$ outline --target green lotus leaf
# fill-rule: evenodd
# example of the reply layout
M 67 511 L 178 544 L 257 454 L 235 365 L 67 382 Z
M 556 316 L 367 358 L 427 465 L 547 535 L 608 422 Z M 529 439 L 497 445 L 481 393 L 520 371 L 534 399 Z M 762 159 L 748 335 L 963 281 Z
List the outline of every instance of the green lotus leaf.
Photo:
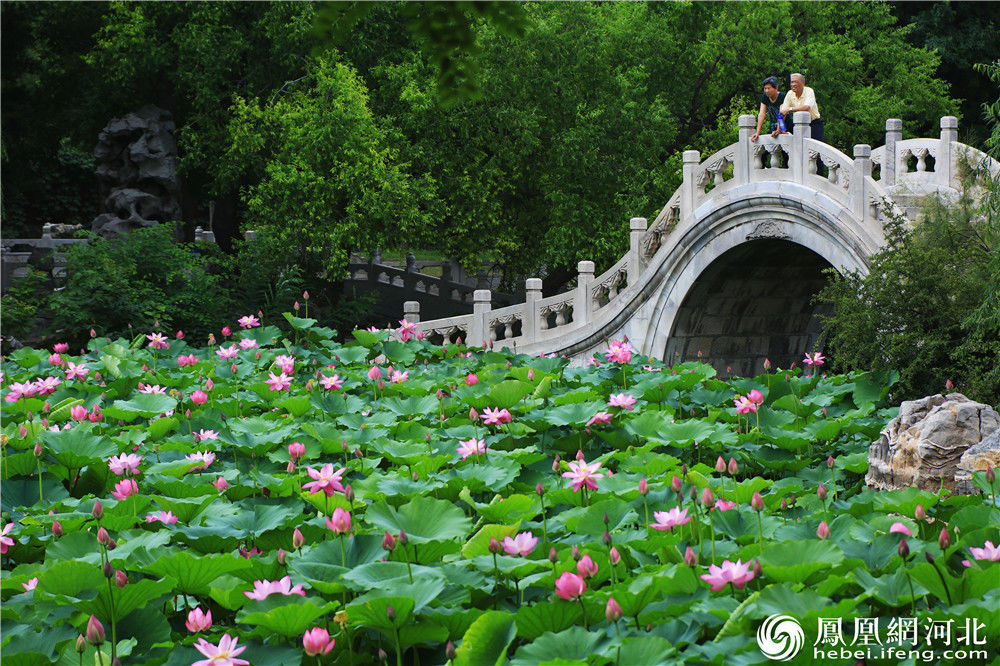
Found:
M 418 497 L 398 509 L 383 503 L 376 503 L 369 507 L 365 515 L 366 520 L 380 529 L 387 530 L 395 534 L 401 530 L 405 531 L 411 541 L 418 544 L 436 540 L 447 540 L 466 537 L 471 530 L 471 521 L 460 509 L 450 502 L 426 497 Z
M 237 616 L 238 622 L 263 628 L 268 632 L 288 637 L 299 637 L 317 623 L 317 619 L 336 608 L 338 604 L 334 602 L 319 605 L 310 600 L 294 600 L 265 612 L 259 611 L 252 612 L 242 611 Z
M 513 616 L 508 613 L 500 611 L 488 611 L 475 620 L 463 636 L 454 661 L 455 666 L 496 666 L 506 661 L 507 650 L 516 633 Z

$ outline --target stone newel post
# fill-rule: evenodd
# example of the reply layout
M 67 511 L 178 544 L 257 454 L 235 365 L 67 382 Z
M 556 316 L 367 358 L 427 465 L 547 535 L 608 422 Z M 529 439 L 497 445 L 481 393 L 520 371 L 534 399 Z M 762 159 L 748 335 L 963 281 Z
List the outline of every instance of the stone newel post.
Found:
M 794 131 L 792 137 L 792 145 L 789 163 L 795 182 L 803 183 L 808 172 L 808 151 L 804 141 L 811 138 L 810 113 L 805 111 L 798 111 L 793 113 Z
M 756 119 L 754 115 L 744 114 L 739 116 L 738 122 L 739 132 L 739 139 L 736 147 L 734 167 L 734 177 L 736 184 L 745 184 L 750 182 L 750 165 L 752 146 L 750 139 L 756 127 Z
M 897 181 L 897 171 L 899 167 L 897 151 L 897 143 L 902 141 L 902 119 L 886 119 L 885 127 L 886 131 L 885 136 L 885 143 L 884 162 L 881 166 L 880 181 L 883 187 L 891 187 L 895 185 Z
M 693 216 L 694 212 L 694 208 L 696 184 L 695 179 L 695 171 L 700 162 L 700 152 L 695 150 L 688 150 L 683 152 L 682 158 L 683 162 L 682 172 L 683 174 L 683 181 L 681 186 L 680 211 L 680 217 L 682 221 L 686 220 Z
M 420 303 L 417 301 L 405 301 L 403 304 L 404 320 L 411 323 L 420 323 Z
M 529 278 L 525 280 L 525 305 L 524 316 L 522 322 L 522 334 L 527 345 L 534 341 L 539 329 L 539 316 L 537 306 L 537 301 L 542 298 L 542 280 L 539 278 Z
M 578 325 L 582 325 L 590 321 L 592 312 L 592 300 L 590 296 L 590 291 L 594 276 L 595 264 L 591 261 L 580 261 L 578 264 L 578 276 L 576 293 L 574 298 L 573 311 L 574 324 Z
M 488 325 L 487 319 L 488 315 L 491 310 L 491 291 L 484 289 L 476 289 L 473 294 L 473 316 L 469 331 L 468 340 L 468 346 L 480 346 L 489 337 L 487 329 Z
M 954 170 L 952 156 L 951 143 L 957 141 L 957 132 L 958 122 L 955 116 L 945 116 L 940 119 L 940 146 L 934 168 L 938 178 L 938 185 L 949 188 Z
M 638 217 L 630 218 L 629 253 L 629 257 L 627 265 L 627 277 L 629 286 L 635 284 L 644 267 L 643 262 L 641 242 L 644 235 L 647 229 L 648 223 L 646 218 Z
M 871 157 L 871 147 L 866 144 L 856 144 L 853 151 L 855 172 L 852 179 L 850 201 L 852 212 L 861 220 L 869 217 L 870 208 L 867 204 L 868 188 L 865 180 L 871 177 L 872 168 Z

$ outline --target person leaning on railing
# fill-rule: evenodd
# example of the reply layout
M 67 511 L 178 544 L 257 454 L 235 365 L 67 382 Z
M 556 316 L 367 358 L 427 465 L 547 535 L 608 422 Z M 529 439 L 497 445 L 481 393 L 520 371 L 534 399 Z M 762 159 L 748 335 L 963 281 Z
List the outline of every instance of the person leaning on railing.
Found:
M 810 115 L 811 138 L 820 141 L 824 141 L 824 128 L 816 100 L 814 90 L 810 87 L 805 86 L 805 77 L 800 73 L 792 73 L 790 77 L 790 90 L 786 93 L 784 101 L 780 108 L 781 113 L 788 117 L 788 115 L 798 111 L 808 111 Z M 794 131 L 793 123 L 785 123 L 790 131 Z
M 769 120 L 769 131 L 772 137 L 776 137 L 781 131 L 779 121 L 780 108 L 786 98 L 786 93 L 778 91 L 779 82 L 777 77 L 769 76 L 763 82 L 763 93 L 760 98 L 760 108 L 758 114 L 756 132 L 749 138 L 752 142 L 756 141 L 760 134 L 765 117 Z

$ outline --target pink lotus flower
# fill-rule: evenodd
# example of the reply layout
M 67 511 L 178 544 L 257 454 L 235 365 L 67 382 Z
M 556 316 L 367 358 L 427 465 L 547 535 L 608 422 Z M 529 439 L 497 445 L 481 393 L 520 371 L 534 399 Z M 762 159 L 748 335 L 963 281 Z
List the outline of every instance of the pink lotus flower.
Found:
M 632 394 L 619 393 L 621 394 L 611 394 L 607 403 L 611 407 L 618 407 L 629 411 L 633 410 L 633 406 L 637 400 Z
M 83 364 L 78 365 L 71 361 L 68 363 L 65 371 L 67 380 L 75 379 L 77 380 L 81 380 L 85 379 L 90 370 Z
M 591 357 L 586 361 L 585 367 L 600 367 L 601 363 L 596 357 Z
M 734 399 L 738 414 L 748 414 L 752 412 L 756 413 L 759 405 L 745 396 L 739 396 Z
M 239 341 L 239 345 L 240 349 L 244 350 L 251 349 L 259 347 L 258 343 L 255 339 L 251 338 L 244 338 Z
M 471 455 L 477 455 L 484 454 L 490 450 L 486 445 L 485 440 L 480 440 L 473 438 L 463 441 L 459 441 L 460 446 L 458 447 L 457 452 L 462 458 L 463 461 Z
M 558 597 L 568 601 L 580 598 L 586 589 L 586 583 L 582 577 L 567 571 L 562 574 L 555 582 L 555 590 Z
M 585 554 L 577 563 L 577 570 L 580 576 L 581 576 L 585 579 L 596 575 L 599 569 L 598 565 L 593 561 L 589 554 Z
M 296 461 L 300 460 L 305 454 L 305 447 L 302 443 L 298 442 L 294 442 L 288 445 L 288 449 L 289 455 L 291 460 Z
M 719 498 L 716 501 L 712 508 L 721 511 L 725 511 L 730 510 L 736 508 L 737 504 L 735 501 L 730 501 Z
M 247 646 L 236 647 L 239 637 L 232 637 L 226 632 L 217 646 L 200 637 L 194 647 L 209 659 L 193 662 L 190 666 L 249 666 L 249 661 L 235 658 L 245 650 Z
M 339 390 L 343 388 L 343 381 L 336 373 L 332 377 L 322 376 L 319 381 L 320 385 L 327 390 Z
M 63 361 L 59 353 L 53 353 L 48 356 L 48 360 L 51 365 L 57 366 L 62 365 Z
M 509 536 L 505 537 L 502 543 L 503 550 L 509 555 L 516 555 L 525 556 L 529 555 L 537 544 L 538 538 L 533 535 L 531 531 L 518 533 L 513 539 Z
M 9 548 L 15 544 L 15 541 L 6 535 L 13 529 L 14 523 L 8 523 L 0 533 L 0 554 L 6 554 Z
M 574 492 L 579 491 L 581 487 L 585 486 L 589 489 L 593 490 L 597 489 L 596 479 L 602 478 L 605 474 L 596 472 L 601 467 L 602 463 L 598 462 L 588 464 L 583 459 L 578 462 L 569 462 L 568 465 L 571 471 L 562 473 L 562 477 L 572 479 Z
M 156 350 L 157 349 L 162 349 L 169 348 L 169 344 L 166 337 L 160 333 L 155 333 L 151 334 L 147 334 L 146 337 L 149 341 L 148 348 Z
M 88 417 L 89 421 L 95 423 L 103 420 L 103 413 L 102 413 L 99 405 L 95 405 L 92 410 Z
M 138 473 L 138 467 L 143 457 L 132 453 L 109 457 L 108 461 L 110 470 L 115 474 L 120 476 L 126 473 L 133 474 Z
M 512 417 L 507 409 L 491 408 L 485 408 L 483 413 L 484 417 L 483 423 L 486 425 L 497 425 L 507 423 L 511 423 Z
M 278 581 L 254 580 L 254 591 L 245 591 L 244 593 L 249 599 L 261 600 L 265 599 L 272 594 L 281 594 L 285 596 L 296 595 L 306 596 L 301 584 L 292 587 L 291 584 L 290 576 L 286 575 Z
M 203 429 L 194 433 L 193 435 L 195 443 L 199 443 L 206 440 L 218 441 L 218 434 L 215 430 L 207 429 Z
M 25 591 L 26 592 L 30 592 L 34 590 L 37 586 L 39 581 L 38 577 L 33 577 L 26 582 L 22 582 L 22 585 Z
M 907 536 L 913 537 L 912 531 L 901 522 L 894 522 L 889 529 L 889 533 L 901 533 Z
M 178 366 L 183 367 L 188 366 L 192 366 L 197 364 L 199 359 L 193 353 L 188 355 L 183 355 L 179 356 L 177 360 Z
M 687 509 L 682 509 L 679 507 L 675 507 L 668 511 L 660 511 L 654 512 L 655 523 L 651 523 L 649 527 L 662 531 L 671 531 L 675 527 L 687 524 L 692 519 L 687 513 Z
M 408 371 L 400 372 L 394 370 L 390 372 L 390 379 L 391 383 L 402 383 L 408 379 Z
M 756 389 L 751 389 L 747 394 L 747 398 L 752 402 L 758 405 L 763 403 L 764 398 L 761 392 Z
M 218 356 L 219 356 L 220 360 L 227 360 L 235 358 L 238 354 L 238 350 L 236 344 L 233 344 L 228 347 L 221 347 L 215 351 Z
M 155 514 L 149 514 L 145 516 L 145 520 L 147 523 L 158 522 L 165 524 L 176 524 L 179 518 L 170 511 L 161 511 Z
M 294 366 L 295 360 L 294 356 L 286 355 L 278 355 L 273 362 L 280 368 L 281 368 L 283 373 L 291 375 L 294 371 Z
M 185 625 L 190 632 L 195 633 L 208 630 L 212 625 L 212 618 L 211 611 L 203 612 L 199 607 L 195 607 L 193 610 L 189 611 Z
M 60 354 L 68 352 L 69 348 L 68 343 L 63 342 L 57 343 L 53 346 L 53 351 Z
M 337 534 L 346 534 L 350 532 L 351 528 L 351 514 L 340 507 L 336 507 L 331 518 L 325 518 L 326 527 Z
M 269 372 L 269 378 L 265 382 L 267 383 L 271 391 L 282 391 L 290 389 L 291 378 L 283 372 L 276 377 L 273 372 Z
M 985 541 L 984 548 L 970 547 L 970 551 L 972 554 L 974 559 L 987 561 L 1000 562 L 1000 547 L 996 546 L 990 541 Z
M 88 419 L 88 412 L 86 408 L 82 405 L 77 404 L 73 406 L 70 411 L 70 415 L 73 420 L 78 421 L 82 421 Z
M 34 386 L 37 393 L 41 395 L 49 395 L 55 392 L 56 388 L 62 383 L 62 380 L 56 377 L 47 377 L 43 378 L 39 378 L 34 382 Z
M 610 362 L 622 364 L 626 364 L 630 362 L 634 349 L 628 342 L 624 341 L 612 341 L 609 346 L 609 349 L 604 352 Z
M 330 638 L 328 631 L 324 628 L 319 627 L 315 627 L 305 632 L 302 639 L 303 646 L 305 651 L 308 656 L 318 657 L 329 653 L 335 645 L 335 640 Z
M 110 494 L 118 500 L 122 501 L 138 493 L 138 488 L 134 479 L 126 478 L 115 484 L 115 490 Z
M 324 491 L 328 497 L 333 496 L 335 492 L 344 492 L 344 488 L 341 482 L 342 477 L 346 470 L 346 466 L 341 468 L 334 473 L 333 464 L 325 464 L 319 472 L 311 468 L 307 468 L 307 472 L 314 481 L 303 484 L 303 489 L 310 489 L 310 495 L 320 491 Z
M 738 590 L 742 590 L 746 583 L 755 577 L 750 563 L 742 563 L 739 559 L 734 563 L 728 560 L 723 561 L 722 566 L 710 565 L 708 574 L 699 576 L 711 585 L 711 591 L 718 591 L 724 588 L 728 583 Z
M 817 352 L 813 354 L 806 353 L 805 357 L 802 362 L 804 365 L 811 366 L 819 366 L 823 365 L 825 361 L 825 357 L 821 353 Z
M 158 385 L 143 385 L 141 382 L 138 386 L 138 392 L 146 394 L 166 394 L 166 388 Z
M 239 318 L 238 323 L 242 329 L 248 329 L 260 326 L 260 321 L 255 315 L 249 315 Z
M 479 381 L 478 376 L 474 373 L 470 372 L 467 376 L 464 381 L 465 385 L 470 386 L 476 385 Z
M 193 467 L 188 470 L 189 473 L 205 469 L 215 461 L 215 454 L 208 451 L 198 451 L 193 454 L 188 454 L 184 457 L 191 462 L 199 462 L 200 464 Z
M 225 478 L 220 475 L 212 484 L 220 494 L 221 493 L 228 489 L 229 485 Z
M 591 426 L 597 424 L 610 424 L 612 414 L 608 412 L 599 411 L 592 417 L 587 421 L 586 426 Z
M 417 327 L 415 324 L 404 319 L 399 321 L 400 327 L 397 331 L 402 342 L 407 342 L 411 336 L 415 335 Z

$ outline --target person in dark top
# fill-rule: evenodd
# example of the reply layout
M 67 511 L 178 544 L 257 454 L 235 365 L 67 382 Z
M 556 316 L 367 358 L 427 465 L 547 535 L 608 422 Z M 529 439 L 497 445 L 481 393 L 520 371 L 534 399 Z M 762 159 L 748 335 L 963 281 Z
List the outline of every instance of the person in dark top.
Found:
M 777 123 L 781 105 L 785 102 L 786 93 L 778 91 L 779 80 L 771 75 L 763 81 L 763 93 L 760 98 L 760 108 L 758 114 L 756 132 L 749 138 L 754 143 L 759 137 L 765 117 L 770 121 L 768 130 L 774 138 L 781 132 Z

